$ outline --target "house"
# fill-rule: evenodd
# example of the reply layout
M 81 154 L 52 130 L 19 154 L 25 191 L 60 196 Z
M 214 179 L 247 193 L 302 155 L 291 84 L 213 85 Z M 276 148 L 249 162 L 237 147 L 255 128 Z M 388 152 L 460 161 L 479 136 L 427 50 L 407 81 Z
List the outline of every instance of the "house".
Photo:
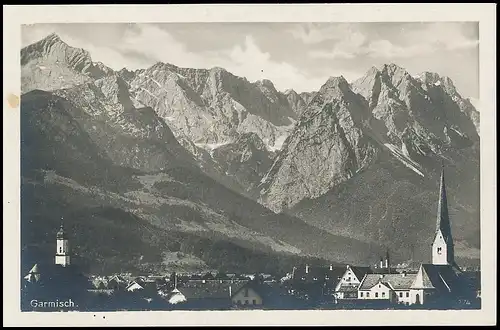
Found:
M 241 274 L 238 278 L 238 279 L 243 280 L 254 280 L 256 278 L 255 274 Z
M 213 280 L 215 279 L 214 275 L 210 272 L 208 272 L 204 275 L 203 275 L 201 279 L 207 281 Z
M 170 293 L 166 295 L 166 300 L 167 300 L 169 304 L 175 305 L 181 303 L 186 302 L 187 300 L 186 296 L 180 292 L 177 288 L 174 288 Z
M 367 300 L 372 299 L 387 300 L 391 302 L 395 300 L 390 286 L 387 282 L 383 280 L 384 275 L 378 274 L 367 274 L 364 278 L 359 287 L 358 291 L 358 295 L 359 299 L 365 299 Z
M 232 306 L 232 302 L 231 298 L 233 289 L 238 290 L 240 286 L 243 286 L 246 282 L 242 282 L 236 281 L 232 283 L 227 281 L 207 281 L 204 283 L 197 281 L 189 281 L 182 286 L 174 288 L 166 299 L 171 304 L 178 308 L 185 309 L 226 309 Z
M 145 282 L 139 279 L 137 279 L 132 281 L 126 286 L 125 290 L 129 292 L 134 292 L 138 290 L 143 290 L 145 287 Z
M 343 274 L 335 287 L 334 296 L 335 299 L 358 299 L 358 289 L 361 282 L 366 274 L 372 273 L 372 270 L 368 267 L 351 266 L 347 265 L 344 274 Z
M 329 281 L 338 282 L 343 274 L 346 268 L 340 267 L 335 267 L 331 265 L 327 267 L 321 266 L 313 266 L 305 265 L 305 267 L 298 268 L 294 267 L 293 271 L 291 276 L 293 280 L 299 280 L 307 282 L 318 282 L 322 283 L 325 281 Z
M 411 287 L 416 278 L 416 274 L 404 274 L 366 274 L 361 283 L 358 290 L 358 299 L 367 300 L 387 300 L 393 303 L 400 303 L 408 305 L 411 304 Z
M 108 279 L 107 286 L 108 289 L 117 290 L 125 289 L 127 285 L 125 279 L 118 275 L 115 275 Z
M 24 276 L 24 278 L 27 282 L 32 283 L 36 283 L 40 281 L 41 277 L 41 276 L 38 264 L 35 264 L 30 270 L 27 275 Z
M 262 288 L 264 288 L 264 285 L 259 285 L 253 282 L 249 282 L 232 291 L 231 297 L 232 303 L 238 306 L 263 306 L 263 299 Z
M 305 265 L 305 267 L 298 268 L 294 267 L 291 274 L 282 280 L 285 281 L 290 281 L 289 292 L 298 297 L 308 300 L 329 300 L 333 295 L 335 288 L 345 271 L 345 267 L 323 266 L 313 266 Z
M 460 277 L 460 271 L 452 266 L 448 265 L 422 264 L 411 287 L 411 304 L 423 304 L 458 298 L 461 293 L 462 285 Z
M 231 298 L 233 305 L 237 308 L 252 309 L 256 308 L 261 309 L 290 309 L 299 306 L 299 302 L 284 289 L 280 284 L 275 282 L 265 283 L 261 283 L 253 281 L 250 281 L 239 287 L 234 289 Z

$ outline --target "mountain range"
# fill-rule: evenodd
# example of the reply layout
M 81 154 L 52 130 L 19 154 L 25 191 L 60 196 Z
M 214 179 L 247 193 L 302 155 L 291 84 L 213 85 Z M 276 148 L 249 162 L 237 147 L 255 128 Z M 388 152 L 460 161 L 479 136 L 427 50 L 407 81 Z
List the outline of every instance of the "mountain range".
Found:
M 194 269 L 222 269 L 226 271 L 287 271 L 296 263 L 373 263 L 388 249 L 396 262 L 427 261 L 434 230 L 440 168 L 445 166 L 457 256 L 467 263 L 477 262 L 479 255 L 479 114 L 470 101 L 460 95 L 449 78 L 427 71 L 415 77 L 394 63 L 370 69 L 364 76 L 350 83 L 342 77 L 331 77 L 318 91 L 311 93 L 279 92 L 269 80 L 250 82 L 221 68 L 203 69 L 183 68 L 160 62 L 146 69 L 115 71 L 103 64 L 94 62 L 87 51 L 70 46 L 53 34 L 21 50 L 22 255 L 27 265 L 34 259 L 50 257 L 54 235 L 62 216 L 74 240 L 75 254 L 94 271 L 164 271 Z

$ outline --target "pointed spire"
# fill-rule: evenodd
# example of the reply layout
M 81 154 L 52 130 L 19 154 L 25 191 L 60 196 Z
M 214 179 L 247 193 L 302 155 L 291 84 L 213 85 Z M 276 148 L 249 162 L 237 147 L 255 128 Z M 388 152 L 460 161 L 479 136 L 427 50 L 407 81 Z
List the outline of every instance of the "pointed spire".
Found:
M 57 233 L 57 239 L 65 239 L 66 237 L 63 224 L 63 217 L 61 217 L 61 222 L 59 231 Z
M 451 231 L 449 217 L 446 191 L 444 175 L 444 166 L 442 163 L 442 168 L 440 182 L 440 187 L 438 207 L 437 217 L 436 232 L 441 231 L 445 240 L 448 241 L 451 237 Z

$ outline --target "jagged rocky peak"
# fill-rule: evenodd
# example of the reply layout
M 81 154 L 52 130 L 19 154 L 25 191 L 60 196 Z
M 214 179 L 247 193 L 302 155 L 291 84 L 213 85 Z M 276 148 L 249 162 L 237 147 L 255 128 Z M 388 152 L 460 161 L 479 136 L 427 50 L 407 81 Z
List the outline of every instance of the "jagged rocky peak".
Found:
M 279 212 L 292 207 L 305 198 L 312 198 L 319 197 L 337 184 L 351 178 L 357 170 L 366 166 L 373 160 L 377 151 L 363 132 L 362 119 L 368 115 L 366 108 L 366 101 L 360 96 L 352 92 L 346 79 L 341 77 L 330 77 L 308 105 L 300 120 L 286 141 L 273 166 L 263 179 L 261 186 L 261 202 L 273 210 Z
M 330 77 L 320 89 L 318 93 L 324 96 L 330 96 L 333 98 L 341 97 L 345 94 L 349 94 L 353 92 L 352 91 L 346 79 L 342 75 L 337 77 Z
M 122 77 L 122 79 L 128 83 L 134 79 L 139 70 L 133 71 L 134 70 L 129 70 L 125 67 L 123 68 L 117 72 L 120 77 Z
M 276 92 L 276 89 L 273 83 L 268 79 L 261 79 L 263 80 L 259 80 L 255 83 L 259 86 L 270 90 L 274 92 Z
M 177 66 L 169 63 L 165 63 L 160 61 L 158 62 L 156 62 L 149 70 L 161 70 L 178 71 L 180 68 Z
M 52 33 L 43 39 L 28 46 L 24 47 L 21 51 L 21 64 L 23 65 L 35 58 L 40 57 L 49 58 L 55 62 L 65 63 L 79 71 L 83 71 L 93 64 L 89 52 L 81 48 L 75 48 L 68 45 L 56 34 Z
M 208 70 L 210 76 L 214 78 L 214 79 L 218 79 L 220 80 L 226 77 L 236 77 L 233 75 L 225 69 L 221 67 L 213 67 Z
M 432 72 L 423 72 L 418 75 L 420 81 L 425 84 L 429 86 L 433 85 L 436 86 L 442 86 L 446 92 L 450 95 L 453 95 L 457 93 L 456 87 L 455 86 L 453 82 L 449 77 L 445 76 L 440 76 L 439 74 Z
M 100 62 L 93 63 L 89 52 L 81 48 L 72 47 L 67 44 L 56 34 L 52 33 L 46 37 L 32 44 L 25 47 L 21 50 L 21 88 L 24 93 L 34 89 L 50 90 L 54 90 L 62 88 L 68 88 L 113 74 L 115 71 Z
M 392 76 L 396 76 L 397 75 L 402 76 L 407 75 L 409 74 L 407 70 L 404 68 L 394 63 L 391 63 L 387 64 L 383 64 L 381 67 L 380 71 L 385 74 Z
M 228 72 L 227 70 L 221 67 L 215 66 L 210 69 L 211 72 L 216 73 L 224 73 Z
M 306 102 L 295 90 L 291 89 L 287 89 L 284 93 L 286 97 L 288 102 L 292 109 L 297 115 L 297 116 L 301 114 L 305 109 L 307 104 Z

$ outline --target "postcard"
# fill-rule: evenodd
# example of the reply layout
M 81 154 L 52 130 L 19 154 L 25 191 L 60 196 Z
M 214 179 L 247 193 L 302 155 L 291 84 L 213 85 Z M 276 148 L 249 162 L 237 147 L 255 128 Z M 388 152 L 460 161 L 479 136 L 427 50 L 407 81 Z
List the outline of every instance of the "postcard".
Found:
M 496 320 L 496 146 L 495 17 L 493 4 L 247 5 L 4 6 L 4 285 L 4 311 L 11 325 L 391 325 L 494 324 Z

